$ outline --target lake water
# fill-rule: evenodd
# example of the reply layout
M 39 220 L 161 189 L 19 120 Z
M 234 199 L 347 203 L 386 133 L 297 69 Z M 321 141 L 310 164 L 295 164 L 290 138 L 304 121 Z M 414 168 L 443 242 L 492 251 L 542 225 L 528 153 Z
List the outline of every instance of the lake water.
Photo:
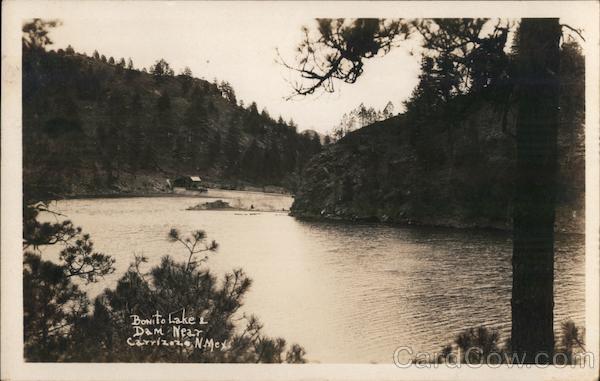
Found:
M 53 209 L 63 214 L 91 235 L 97 250 L 116 257 L 116 272 L 99 283 L 84 287 L 92 297 L 107 287 L 114 287 L 118 278 L 126 271 L 135 253 L 147 256 L 153 266 L 166 254 L 184 260 L 185 254 L 181 247 L 166 240 L 170 227 L 179 228 L 183 233 L 200 228 L 220 244 L 219 250 L 209 261 L 209 267 L 219 275 L 240 266 L 254 280 L 242 310 L 257 315 L 264 324 L 266 335 L 285 337 L 288 343 L 296 342 L 305 347 L 309 361 L 328 363 L 391 363 L 394 350 L 399 346 L 411 346 L 414 350 L 437 351 L 463 329 L 481 325 L 499 329 L 505 339 L 510 332 L 511 242 L 509 233 L 450 229 L 300 221 L 287 215 L 292 197 L 257 193 L 211 190 L 206 198 L 171 197 L 65 200 L 52 205 Z M 559 235 L 557 239 L 555 293 L 555 326 L 569 317 L 580 325 L 584 325 L 584 242 L 581 236 Z M 187 207 L 221 198 L 237 207 L 254 207 L 255 211 L 186 211 Z M 53 257 L 53 253 L 46 251 L 44 257 Z

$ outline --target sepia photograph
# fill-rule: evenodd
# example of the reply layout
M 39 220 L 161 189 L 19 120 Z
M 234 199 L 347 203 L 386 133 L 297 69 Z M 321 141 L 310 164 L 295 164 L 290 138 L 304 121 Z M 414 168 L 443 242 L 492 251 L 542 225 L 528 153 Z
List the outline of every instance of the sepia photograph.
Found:
M 598 379 L 598 2 L 463 2 L 383 2 L 43 1 L 3 2 L 2 182 L 2 379 L 122 379 L 152 373 L 147 379 L 172 379 L 183 363 L 194 364 L 199 379 L 268 379 L 457 379 L 453 372 L 477 370 L 487 377 L 525 378 L 523 370 L 542 371 L 540 379 Z M 225 374 L 207 364 L 229 364 Z M 92 365 L 99 371 L 75 373 Z

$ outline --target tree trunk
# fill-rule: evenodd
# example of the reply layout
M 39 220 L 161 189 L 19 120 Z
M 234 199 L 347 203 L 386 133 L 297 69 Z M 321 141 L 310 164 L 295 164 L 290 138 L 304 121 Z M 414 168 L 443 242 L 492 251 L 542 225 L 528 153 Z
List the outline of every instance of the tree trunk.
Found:
M 527 363 L 539 363 L 550 362 L 554 347 L 553 320 L 553 293 L 554 233 L 557 157 L 557 138 L 559 95 L 559 43 L 561 31 L 558 19 L 522 19 L 518 45 L 518 74 L 519 104 L 517 126 L 517 154 L 515 198 L 513 216 L 513 248 L 512 329 L 511 346 L 514 353 L 524 356 Z

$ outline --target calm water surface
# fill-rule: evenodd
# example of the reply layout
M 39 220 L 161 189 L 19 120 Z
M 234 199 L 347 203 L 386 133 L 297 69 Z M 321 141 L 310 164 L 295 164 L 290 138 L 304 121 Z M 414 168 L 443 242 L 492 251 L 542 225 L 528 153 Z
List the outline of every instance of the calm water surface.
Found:
M 208 198 L 167 197 L 161 198 L 91 199 L 61 201 L 52 206 L 90 233 L 97 249 L 116 258 L 116 272 L 98 284 L 84 287 L 92 297 L 107 287 L 113 287 L 133 259 L 133 254 L 144 254 L 153 266 L 166 254 L 185 260 L 185 252 L 178 246 L 165 240 L 169 229 L 174 226 L 184 232 L 203 228 L 221 246 L 209 262 L 209 267 L 219 275 L 241 266 L 254 281 L 242 310 L 257 315 L 264 324 L 266 334 L 304 345 L 309 361 L 328 363 L 361 362 L 389 363 L 397 346 L 410 346 L 416 350 L 437 351 L 463 329 L 481 325 L 500 329 L 505 339 L 510 331 L 511 251 L 510 235 L 505 233 L 434 228 L 396 227 L 371 224 L 349 224 L 298 221 L 286 214 L 292 201 L 291 197 L 232 191 L 211 191 Z M 557 237 L 555 296 L 556 325 L 567 318 L 584 325 L 584 241 L 580 236 L 561 235 Z M 272 210 L 268 212 L 222 211 L 186 211 L 186 207 L 219 198 L 239 207 L 254 206 L 255 210 Z M 47 251 L 44 256 L 53 257 L 54 253 Z

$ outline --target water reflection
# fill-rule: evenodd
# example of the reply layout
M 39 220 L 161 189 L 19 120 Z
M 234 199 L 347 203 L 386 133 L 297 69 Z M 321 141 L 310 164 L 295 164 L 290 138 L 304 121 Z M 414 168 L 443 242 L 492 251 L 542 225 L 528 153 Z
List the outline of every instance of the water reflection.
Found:
M 436 351 L 464 328 L 483 325 L 500 329 L 506 338 L 510 330 L 511 248 L 510 234 L 499 232 L 413 227 L 408 228 L 368 224 L 326 223 L 299 221 L 282 212 L 244 213 L 233 211 L 185 211 L 187 207 L 213 199 L 181 198 L 133 198 L 60 201 L 55 208 L 91 234 L 97 249 L 116 257 L 117 272 L 100 284 L 86 287 L 92 296 L 113 285 L 131 262 L 134 252 L 148 257 L 152 266 L 164 255 L 183 256 L 183 252 L 165 239 L 170 227 L 177 227 L 183 232 L 201 228 L 220 244 L 220 250 L 209 262 L 211 269 L 220 274 L 237 267 L 243 268 L 254 281 L 243 309 L 260 317 L 268 334 L 285 338 L 290 342 L 300 342 L 306 349 L 310 360 L 322 362 L 391 362 L 394 349 L 401 345 L 411 346 L 416 350 Z M 582 237 L 561 235 L 557 239 L 556 266 L 556 322 L 572 317 L 579 325 L 584 323 L 584 296 L 583 291 L 584 257 Z M 243 207 L 251 204 L 264 209 L 277 210 L 290 208 L 291 198 L 256 194 L 246 197 L 238 192 L 222 192 L 214 197 L 223 198 L 229 197 Z M 47 250 L 44 255 L 51 258 L 53 253 Z

